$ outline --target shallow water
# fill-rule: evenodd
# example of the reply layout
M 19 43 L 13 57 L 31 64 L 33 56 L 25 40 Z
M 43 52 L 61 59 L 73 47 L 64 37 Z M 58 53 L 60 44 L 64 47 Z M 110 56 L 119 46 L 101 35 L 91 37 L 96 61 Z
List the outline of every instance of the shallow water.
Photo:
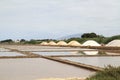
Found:
M 48 55 L 46 56 L 50 55 L 49 56 L 55 55 L 53 56 L 62 55 L 120 55 L 120 54 L 116 53 L 105 52 L 95 51 L 68 51 L 66 52 L 62 51 L 58 52 L 54 51 L 50 52 L 52 51 L 44 52 L 35 52 L 33 51 L 31 52 L 36 54 L 43 55 Z
M 45 48 L 40 48 L 36 49 L 38 48 L 34 49 L 33 48 L 25 49 L 21 49 L 17 48 L 18 50 L 25 51 L 32 51 L 32 52 L 36 51 L 40 52 L 38 51 L 44 52 L 49 51 L 47 52 L 51 51 L 49 52 L 53 51 L 51 52 L 55 51 L 53 52 L 58 52 L 62 51 L 60 52 L 73 51 L 78 51 L 89 50 L 91 49 L 83 49 L 79 48 L 81 49 L 69 48 L 64 49 L 66 48 L 50 48 L 52 49 L 48 48 L 49 49 Z
M 93 74 L 96 72 L 91 72 L 91 71 L 76 67 L 65 64 L 64 64 L 57 62 L 52 61 L 41 58 L 23 58 L 21 59 L 0 59 L 0 80 L 34 80 L 42 78 L 60 78 L 77 77 L 88 77 L 88 76 Z M 8 48 L 16 49 L 24 51 L 30 51 L 37 54 L 46 55 L 92 55 L 90 54 L 98 55 L 99 53 L 99 52 L 95 50 L 96 51 L 86 51 L 91 49 L 72 48 L 60 47 L 54 47 L 36 46 L 5 46 Z M 60 58 L 65 59 L 77 62 L 88 64 L 96 66 L 104 67 L 104 65 L 106 65 L 110 64 L 116 66 L 120 66 L 120 57 L 68 57 L 62 57 Z M 3 51 L 1 50 L 6 51 L 5 49 L 1 49 L 0 56 L 17 56 L 22 55 L 22 54 L 14 52 L 1 52 Z M 53 52 L 41 52 L 43 51 L 55 51 Z M 102 52 L 102 54 L 106 54 L 106 52 Z M 107 53 L 112 55 L 115 53 Z M 70 50 L 77 50 L 75 51 L 68 51 Z M 42 51 L 40 52 L 33 52 L 35 51 Z M 60 51 L 62 52 L 59 52 Z
M 0 52 L 0 56 L 25 56 L 25 55 L 15 52 Z
M 30 58 L 28 59 L 0 59 L 0 80 L 35 80 L 41 78 L 52 78 L 50 77 L 55 78 L 55 77 L 59 78 L 74 77 L 88 77 L 88 76 L 93 74 L 96 72 L 92 72 L 81 68 L 79 68 L 72 66 L 56 62 L 40 58 L 34 58 L 30 59 Z
M 120 55 L 120 54 L 116 53 L 105 52 L 103 51 L 98 51 L 94 49 L 90 49 L 80 48 L 76 48 L 72 47 L 74 48 L 70 47 L 61 47 L 47 46 L 35 46 L 31 45 L 33 46 L 27 45 L 5 45 L 7 46 L 4 45 L 3 47 L 14 49 L 17 49 L 22 51 L 26 51 L 35 52 L 39 54 L 45 53 L 45 55 L 49 54 L 47 53 L 48 51 L 50 55 L 54 54 L 52 55 L 57 55 L 61 52 L 60 56 L 61 55 L 65 54 L 65 55 L 69 53 L 70 53 L 71 56 L 71 52 L 74 56 L 75 54 L 78 55 Z
M 65 47 L 61 47 L 47 46 L 27 46 L 23 45 L 25 46 L 21 45 L 23 46 L 17 45 L 19 46 L 15 45 L 10 45 L 12 46 L 8 45 L 10 46 L 3 46 L 5 47 L 13 49 L 17 49 L 23 51 L 75 51 L 82 50 L 80 51 L 85 50 L 94 50 L 92 49 L 77 48 Z
M 81 53 L 73 52 L 31 52 L 33 53 L 43 55 L 83 55 Z
M 10 50 L 2 48 L 0 48 L 0 52 L 6 51 L 10 51 Z
M 66 59 L 72 61 L 78 62 L 91 65 L 95 66 L 104 67 L 108 65 L 116 66 L 120 66 L 120 57 L 119 56 L 117 57 L 61 57 L 62 59 Z

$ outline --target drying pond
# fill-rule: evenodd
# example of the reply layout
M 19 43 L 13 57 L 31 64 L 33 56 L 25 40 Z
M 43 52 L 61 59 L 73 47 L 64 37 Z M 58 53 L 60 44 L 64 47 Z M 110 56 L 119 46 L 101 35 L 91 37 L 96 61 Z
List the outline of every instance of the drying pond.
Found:
M 87 64 L 95 66 L 104 67 L 108 65 L 116 66 L 120 66 L 120 56 L 114 56 L 116 57 L 110 56 L 112 57 L 62 57 L 60 58 L 64 59 L 76 62 Z
M 25 56 L 25 55 L 15 52 L 0 52 L 0 56 Z
M 0 59 L 0 80 L 36 80 L 42 78 L 61 78 L 78 77 L 87 77 L 95 73 L 95 72 L 73 66 L 49 60 L 41 58 L 15 58 L 13 59 Z M 8 46 L 3 46 L 3 47 L 12 49 L 16 49 L 22 51 L 29 51 L 33 53 L 42 55 L 46 56 L 53 55 L 55 58 L 55 55 L 62 55 L 64 56 L 59 58 L 65 59 L 76 62 L 87 64 L 95 66 L 104 67 L 105 65 L 120 66 L 120 56 L 114 56 L 108 57 L 106 56 L 96 57 L 101 54 L 106 55 L 118 55 L 118 53 L 105 52 L 101 52 L 93 49 L 85 49 L 79 48 L 61 47 L 56 47 L 38 46 L 28 46 L 6 45 Z M 9 50 L 1 48 L 0 49 L 0 56 L 23 56 L 25 55 L 15 52 L 9 52 Z M 96 56 L 89 57 L 85 55 L 87 55 L 98 55 Z M 73 55 L 71 56 L 72 57 L 66 57 L 64 55 Z M 77 57 L 73 56 L 75 57 L 72 56 L 74 55 L 77 55 Z M 80 56 L 83 55 L 87 57 Z
M 10 50 L 2 48 L 0 48 L 0 52 L 5 52 L 10 51 Z
M 44 52 L 36 52 L 32 51 L 32 53 L 33 53 L 46 56 L 46 55 L 49 56 L 53 56 L 64 55 L 62 56 L 67 55 L 120 55 L 120 54 L 116 53 L 109 52 L 101 51 L 103 52 L 99 51 L 71 51 L 63 52 L 65 51 L 61 52 L 63 51 L 58 52 L 54 51 L 52 52 L 46 52 L 48 51 Z
M 24 59 L 0 59 L 0 80 L 35 80 L 41 78 L 52 78 L 50 77 L 57 78 L 55 77 L 59 78 L 74 77 L 88 77 L 88 76 L 93 74 L 96 73 L 88 70 L 82 69 L 84 68 L 79 68 L 72 66 L 56 62 L 40 58 L 35 58 L 29 59 L 31 58 L 28 58 Z
M 8 45 L 10 46 L 6 45 L 8 46 L 2 46 L 4 47 L 13 49 L 17 49 L 21 51 L 62 51 L 60 52 L 67 51 L 78 51 L 89 50 L 93 50 L 95 49 L 90 49 L 78 48 L 64 47 L 60 47 L 46 46 L 24 46 L 26 45 L 22 46 L 18 45 L 19 46 L 15 45 Z

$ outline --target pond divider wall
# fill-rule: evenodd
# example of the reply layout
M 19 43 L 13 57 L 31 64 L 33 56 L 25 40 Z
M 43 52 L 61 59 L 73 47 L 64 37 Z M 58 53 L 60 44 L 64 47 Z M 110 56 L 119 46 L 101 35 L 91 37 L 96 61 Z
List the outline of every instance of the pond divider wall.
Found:
M 104 68 L 94 66 L 81 63 L 71 61 L 58 58 L 46 56 L 42 56 L 43 58 L 55 61 L 67 64 L 78 67 L 83 68 L 94 71 L 102 71 L 103 69 Z
M 46 55 L 49 57 L 120 57 L 120 55 Z
M 88 64 L 78 63 L 78 62 L 73 62 L 74 61 L 64 60 L 65 59 L 55 58 L 55 57 L 43 56 L 43 55 L 35 54 L 30 52 L 22 51 L 16 49 L 6 48 L 5 49 L 9 49 L 11 51 L 17 52 L 26 55 L 26 56 L 12 56 L 12 57 L 8 57 L 6 56 L 6 57 L 3 57 L 3 58 L 41 58 L 41 57 L 45 59 L 52 60 L 57 62 L 61 62 L 62 63 L 74 66 L 81 68 L 87 69 L 92 71 L 102 71 L 104 69 L 100 67 L 92 66 L 92 65 L 87 65 Z M 1 58 L 2 58 L 2 57 Z
M 41 58 L 41 56 L 0 56 L 0 59 L 11 59 L 24 58 Z

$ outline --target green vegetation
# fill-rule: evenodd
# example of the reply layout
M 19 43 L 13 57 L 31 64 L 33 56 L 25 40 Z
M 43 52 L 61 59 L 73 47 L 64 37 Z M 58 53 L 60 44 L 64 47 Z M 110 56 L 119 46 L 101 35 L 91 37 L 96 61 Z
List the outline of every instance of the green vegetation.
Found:
M 23 43 L 21 42 L 26 42 L 26 40 L 25 39 L 21 39 L 20 42 Z
M 96 75 L 92 76 L 89 78 L 86 79 L 89 80 L 120 80 L 120 67 L 115 67 L 109 66 L 102 71 L 96 73 Z
M 101 35 L 97 35 L 96 33 L 85 33 L 80 37 L 83 38 L 94 38 L 98 37 L 97 38 L 101 37 L 105 37 Z
M 81 36 L 83 36 L 87 35 L 87 37 L 79 38 L 71 38 L 64 41 L 69 42 L 71 42 L 69 41 L 75 40 L 81 43 L 83 43 L 88 40 L 94 40 L 99 43 L 102 44 L 106 44 L 113 40 L 118 39 L 120 39 L 120 35 L 118 35 L 110 37 L 105 37 L 101 35 L 97 35 L 98 34 L 92 33 L 86 33 Z M 97 36 L 95 37 L 92 36 L 90 35 L 93 34 L 91 35 L 95 34 L 94 35 L 95 36 L 95 35 Z
M 114 36 L 107 38 L 106 39 L 104 42 L 106 44 L 113 40 L 118 39 L 120 39 L 120 35 L 115 35 L 117 36 Z
M 0 43 L 13 43 L 13 40 L 11 39 L 8 39 L 0 41 Z
M 72 38 L 65 40 L 64 41 L 68 43 L 69 42 L 73 40 L 75 40 L 81 43 L 81 44 L 88 40 L 94 40 L 99 43 L 102 44 L 106 44 L 113 40 L 118 39 L 120 39 L 120 35 L 118 35 L 110 37 L 105 37 L 101 35 L 99 35 L 95 33 L 85 33 L 80 37 L 76 38 Z M 44 39 L 38 40 L 32 39 L 28 41 L 24 39 L 18 40 L 18 42 L 16 42 L 11 39 L 6 39 L 8 40 L 4 40 L 0 41 L 0 43 L 4 43 L 7 44 L 5 43 L 10 44 L 39 44 L 44 41 L 47 42 L 53 41 L 57 43 L 59 40 L 51 39 Z
M 31 39 L 30 41 L 26 41 L 22 40 L 24 44 L 39 44 L 44 41 L 47 42 L 52 41 L 57 42 L 57 40 L 50 39 L 46 39 L 38 40 Z
M 83 43 L 88 40 L 94 40 L 99 43 L 101 44 L 105 42 L 106 40 L 106 38 L 105 37 L 101 35 L 97 35 L 96 33 L 85 33 L 80 37 L 82 38 L 71 38 L 64 41 L 69 42 L 71 42 L 69 41 L 75 40 L 81 43 Z
M 97 38 L 71 38 L 64 41 L 69 42 L 71 42 L 69 41 L 75 40 L 81 43 L 83 43 L 88 40 L 94 40 L 101 44 L 101 43 L 105 43 L 103 42 L 107 39 L 106 38 L 102 38 L 101 37 Z
M 23 44 L 38 44 L 38 42 L 37 41 L 32 39 L 33 40 L 27 41 Z

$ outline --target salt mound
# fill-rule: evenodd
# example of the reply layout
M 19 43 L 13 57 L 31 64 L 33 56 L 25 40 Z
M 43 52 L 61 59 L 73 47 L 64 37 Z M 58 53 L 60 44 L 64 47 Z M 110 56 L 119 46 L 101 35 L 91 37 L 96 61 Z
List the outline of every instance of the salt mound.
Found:
M 81 45 L 84 46 L 102 46 L 100 44 L 93 40 L 89 40 L 85 42 Z
M 43 42 L 39 45 L 48 45 L 48 43 L 47 42 Z
M 54 41 L 51 41 L 47 44 L 50 45 L 57 45 Z
M 62 46 L 66 46 L 67 44 L 67 43 L 63 41 L 60 41 L 56 44 Z
M 73 46 L 81 46 L 81 44 L 79 42 L 75 41 L 70 41 L 68 44 L 68 45 Z
M 114 40 L 110 42 L 106 45 L 106 46 L 119 47 L 120 47 L 120 40 Z

